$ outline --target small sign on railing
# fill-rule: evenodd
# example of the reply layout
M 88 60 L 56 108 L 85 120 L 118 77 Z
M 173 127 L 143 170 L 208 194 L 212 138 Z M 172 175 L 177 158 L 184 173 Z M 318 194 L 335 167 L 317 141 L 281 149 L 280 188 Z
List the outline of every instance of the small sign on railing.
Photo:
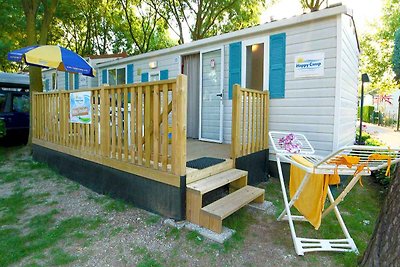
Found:
M 70 122 L 72 123 L 76 123 L 91 124 L 91 91 L 87 91 L 83 92 L 80 92 L 70 93 Z

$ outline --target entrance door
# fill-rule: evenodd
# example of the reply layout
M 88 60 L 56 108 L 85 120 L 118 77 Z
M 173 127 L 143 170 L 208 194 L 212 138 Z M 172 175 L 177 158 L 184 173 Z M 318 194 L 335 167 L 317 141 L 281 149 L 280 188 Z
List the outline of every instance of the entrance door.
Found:
M 200 123 L 199 140 L 222 143 L 223 102 L 222 103 L 223 97 L 223 48 L 202 52 L 200 59 L 201 70 L 200 77 L 200 86 L 201 90 L 200 95 Z
M 197 139 L 199 138 L 199 110 L 200 92 L 199 87 L 200 77 L 199 79 L 200 71 L 200 54 L 193 54 L 193 55 L 182 56 L 182 62 L 183 68 L 182 73 L 187 75 L 188 82 L 187 103 L 187 137 Z

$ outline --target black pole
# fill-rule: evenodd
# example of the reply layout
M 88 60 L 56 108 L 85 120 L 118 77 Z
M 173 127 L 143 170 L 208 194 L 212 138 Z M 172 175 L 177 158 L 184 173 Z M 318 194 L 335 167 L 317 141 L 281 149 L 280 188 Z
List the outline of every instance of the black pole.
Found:
M 363 100 L 364 94 L 364 82 L 362 82 L 361 90 L 361 94 L 360 111 L 360 124 L 359 135 L 359 139 L 358 144 L 361 145 L 362 145 L 362 130 L 363 114 L 363 106 L 364 98 Z
M 397 124 L 397 131 L 399 131 L 400 121 L 400 95 L 398 99 L 398 105 L 399 103 L 398 108 Z

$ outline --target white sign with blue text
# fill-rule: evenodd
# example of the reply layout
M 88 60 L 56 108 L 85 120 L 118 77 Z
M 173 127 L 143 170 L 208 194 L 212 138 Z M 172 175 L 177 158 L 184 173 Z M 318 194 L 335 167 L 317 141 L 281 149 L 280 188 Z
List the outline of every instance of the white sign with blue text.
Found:
M 315 77 L 324 76 L 324 53 L 312 53 L 308 54 L 303 54 L 297 55 L 295 56 L 294 69 L 294 77 L 296 78 Z

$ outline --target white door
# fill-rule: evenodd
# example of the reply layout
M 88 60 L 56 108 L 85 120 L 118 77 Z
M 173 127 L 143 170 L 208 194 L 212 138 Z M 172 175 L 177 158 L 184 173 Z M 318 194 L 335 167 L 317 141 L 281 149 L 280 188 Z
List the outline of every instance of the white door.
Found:
M 223 47 L 215 50 L 201 52 L 200 63 L 201 68 L 200 69 L 200 118 L 199 139 L 204 141 L 217 142 L 222 143 L 223 139 L 222 127 L 223 125 L 223 61 Z

